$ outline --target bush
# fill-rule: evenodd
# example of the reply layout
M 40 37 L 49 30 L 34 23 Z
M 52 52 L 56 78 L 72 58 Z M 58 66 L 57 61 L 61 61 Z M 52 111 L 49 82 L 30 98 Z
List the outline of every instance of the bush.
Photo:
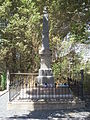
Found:
M 59 61 L 58 63 L 54 63 L 52 67 L 54 74 L 55 80 L 60 79 L 61 67 L 61 63 Z
M 4 72 L 1 76 L 1 86 L 2 90 L 5 90 L 6 86 L 6 74 Z

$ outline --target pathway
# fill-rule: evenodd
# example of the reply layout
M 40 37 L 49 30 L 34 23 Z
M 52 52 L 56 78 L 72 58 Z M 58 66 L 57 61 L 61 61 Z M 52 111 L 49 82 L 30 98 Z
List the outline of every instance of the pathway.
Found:
M 53 110 L 39 111 L 32 111 L 34 112 L 26 111 L 15 110 L 11 111 L 7 110 L 7 109 L 8 93 L 4 94 L 4 95 L 0 97 L 0 120 L 13 120 L 20 119 L 18 120 L 23 120 L 27 119 L 25 120 L 34 119 L 42 119 L 46 120 L 48 119 L 57 120 L 90 120 L 90 109 L 86 110 L 85 109 L 75 110 L 55 110 L 57 111 Z

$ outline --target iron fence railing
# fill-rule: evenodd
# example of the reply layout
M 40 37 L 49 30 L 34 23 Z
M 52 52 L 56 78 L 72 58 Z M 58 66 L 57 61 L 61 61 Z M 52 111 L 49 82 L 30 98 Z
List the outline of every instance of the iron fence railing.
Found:
M 27 84 L 30 86 L 34 84 L 35 83 L 35 79 L 37 75 L 37 73 L 12 73 L 11 72 L 10 76 L 9 80 L 10 78 L 9 85 L 9 101 L 13 100 L 13 99 L 19 95 L 20 95 L 20 91 L 21 92 L 23 88 L 26 88 L 24 87 L 28 85 Z
M 64 85 L 66 86 L 62 85 L 64 86 L 57 86 L 45 85 L 41 86 L 39 85 L 28 87 L 26 84 L 25 88 L 22 89 L 19 99 L 25 99 L 36 100 L 34 101 L 38 100 L 42 100 L 40 99 L 47 100 L 59 100 L 64 99 L 64 100 L 68 99 L 72 99 L 73 96 L 72 95 L 70 90 L 68 86 Z
M 17 98 L 19 100 L 35 100 L 33 101 L 39 100 L 43 100 L 41 99 L 46 100 L 74 100 L 72 99 L 76 96 L 81 99 L 83 99 L 83 81 L 81 80 L 79 80 L 68 78 L 67 82 L 63 83 L 55 83 L 54 85 L 48 84 L 46 83 L 42 85 L 38 84 L 37 83 L 37 78 L 38 74 L 36 73 L 12 73 L 10 74 L 9 91 L 9 101 L 11 101 L 15 98 Z
M 79 97 L 77 98 L 83 99 L 84 95 L 83 97 L 83 83 L 82 85 L 81 81 L 73 80 L 70 78 L 69 80 L 68 78 L 68 83 L 73 95 Z
M 73 76 L 75 76 L 73 78 L 69 77 L 68 78 L 68 84 L 74 96 L 76 96 L 81 99 L 83 100 L 84 98 L 84 90 L 83 92 L 84 88 L 83 84 L 84 82 L 84 72 L 82 69 L 78 74 L 78 76 L 76 72 L 76 75 L 74 72 Z

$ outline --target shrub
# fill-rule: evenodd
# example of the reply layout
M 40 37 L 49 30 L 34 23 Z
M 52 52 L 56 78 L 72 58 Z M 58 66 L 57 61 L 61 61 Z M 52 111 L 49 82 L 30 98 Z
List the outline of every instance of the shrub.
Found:
M 3 74 L 1 76 L 1 86 L 2 90 L 5 90 L 6 86 L 6 75 L 3 71 Z

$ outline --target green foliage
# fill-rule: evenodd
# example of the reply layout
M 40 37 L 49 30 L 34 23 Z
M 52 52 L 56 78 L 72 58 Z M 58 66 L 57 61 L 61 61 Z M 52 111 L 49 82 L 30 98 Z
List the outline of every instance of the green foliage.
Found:
M 18 1 L 11 1 L 7 0 L 9 1 L 3 1 L 1 6 L 3 7 L 1 10 L 2 15 L 1 13 L 0 15 L 2 19 L 7 19 L 5 20 L 9 22 L 8 23 L 5 29 L 2 29 L 1 31 L 3 35 L 1 50 L 3 60 L 5 63 L 7 68 L 5 69 L 9 69 L 14 72 L 19 70 L 23 71 L 34 70 L 34 64 L 37 64 L 34 62 L 35 56 L 36 58 L 35 54 L 37 53 L 38 49 L 37 49 L 39 45 L 40 42 L 38 41 L 40 37 L 40 15 L 36 6 L 35 8 L 35 3 L 31 1 L 22 0 Z M 33 66 L 33 69 L 29 67 L 27 66 Z M 4 14 L 2 11 L 3 9 L 5 12 Z M 5 11 L 8 7 L 9 10 Z M 25 64 L 25 66 L 24 66 L 20 64 Z M 17 56 L 18 53 L 20 57 Z M 8 65 L 9 63 L 10 61 L 10 65 Z M 5 15 L 6 14 L 8 15 Z M 6 17 L 7 16 L 9 17 Z
M 66 35 L 68 32 L 69 31 L 76 34 L 75 35 L 78 39 L 78 37 L 81 38 L 81 39 L 79 39 L 80 42 L 81 40 L 82 39 L 83 39 L 83 34 L 85 33 L 85 29 L 84 28 L 85 24 L 89 21 L 90 11 L 89 13 L 90 7 L 89 9 L 90 2 L 85 0 L 83 1 L 76 1 L 60 0 L 52 0 L 52 1 L 48 3 L 50 14 L 50 25 L 52 29 L 51 32 L 52 30 L 53 35 L 60 35 L 61 37 L 66 36 Z M 77 30 L 76 28 L 77 25 Z
M 1 76 L 1 86 L 2 90 L 5 90 L 6 86 L 6 75 L 3 71 L 3 74 Z
M 86 24 L 80 23 L 74 24 L 76 23 L 72 23 L 72 30 L 71 31 L 75 41 L 77 42 L 81 42 L 84 43 L 87 39 L 87 35 L 85 29 L 86 31 Z
M 0 34 L 2 34 L 2 39 L 0 42 L 0 65 L 2 69 L 9 69 L 13 72 L 17 72 L 18 70 L 22 72 L 26 72 L 37 71 L 39 67 L 39 58 L 38 53 L 41 41 L 42 27 L 42 23 L 43 7 L 46 5 L 48 8 L 49 15 L 50 35 L 50 46 L 52 49 L 53 53 L 61 47 L 62 42 L 62 38 L 66 36 L 68 32 L 71 32 L 74 41 L 79 42 L 84 42 L 86 39 L 85 30 L 85 26 L 86 24 L 89 20 L 89 2 L 85 0 L 83 1 L 79 1 L 57 0 L 1 0 L 0 3 L 0 21 L 5 21 L 6 27 L 2 29 L 0 29 Z M 68 63 L 64 61 L 63 65 Z M 58 56 L 61 57 L 59 56 L 59 52 L 58 51 Z M 59 69 L 58 66 L 59 66 L 58 64 L 57 69 Z M 64 48 L 60 48 L 62 49 L 64 50 Z M 64 71 L 66 70 L 65 68 Z
M 59 79 L 60 79 L 61 67 L 61 63 L 59 61 L 58 63 L 54 63 L 52 67 L 54 74 L 56 80 Z
M 85 67 L 83 63 L 81 63 L 81 59 L 79 59 L 80 55 L 79 57 L 75 52 L 76 51 L 72 51 L 68 54 L 66 54 L 59 58 L 55 61 L 54 60 L 53 66 L 52 66 L 55 77 L 55 80 L 64 81 L 62 80 L 67 80 L 67 76 L 68 77 L 74 78 L 80 80 L 81 76 L 80 78 L 80 71 L 82 68 L 85 69 Z

